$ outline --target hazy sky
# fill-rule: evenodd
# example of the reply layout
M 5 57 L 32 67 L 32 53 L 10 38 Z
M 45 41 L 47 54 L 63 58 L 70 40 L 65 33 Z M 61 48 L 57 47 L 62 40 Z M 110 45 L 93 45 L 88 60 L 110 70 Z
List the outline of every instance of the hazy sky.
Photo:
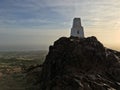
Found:
M 54 42 L 57 39 L 62 36 L 69 36 L 70 34 L 70 30 L 72 26 L 72 19 L 75 17 L 81 17 L 83 27 L 84 27 L 85 32 L 85 36 L 95 36 L 107 47 L 120 50 L 120 0 L 0 0 L 0 50 L 30 50 L 34 49 L 38 50 L 43 49 L 48 49 L 48 46 Z

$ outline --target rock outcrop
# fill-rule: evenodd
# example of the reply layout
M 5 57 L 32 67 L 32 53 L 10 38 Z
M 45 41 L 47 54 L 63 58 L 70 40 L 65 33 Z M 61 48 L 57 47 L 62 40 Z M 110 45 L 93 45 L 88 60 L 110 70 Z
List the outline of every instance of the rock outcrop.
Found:
M 96 38 L 97 37 L 91 36 L 93 37 L 84 38 L 78 39 L 80 38 L 69 38 L 63 37 L 58 40 L 54 42 L 54 45 L 49 47 L 49 51 L 43 64 L 39 72 L 39 76 L 36 81 L 38 82 L 35 84 L 39 84 L 39 90 L 120 90 L 120 53 L 114 50 L 109 49 L 104 47 L 102 43 L 99 42 Z

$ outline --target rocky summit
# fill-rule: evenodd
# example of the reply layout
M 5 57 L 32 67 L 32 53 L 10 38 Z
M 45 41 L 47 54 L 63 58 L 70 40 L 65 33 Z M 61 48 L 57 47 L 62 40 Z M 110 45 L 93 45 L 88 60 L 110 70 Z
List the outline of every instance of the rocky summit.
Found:
M 37 75 L 36 81 L 35 85 L 38 85 L 38 90 L 120 90 L 120 52 L 104 47 L 104 45 L 95 38 L 97 37 L 91 36 L 93 37 L 83 38 L 78 38 L 72 37 L 68 38 L 66 37 L 62 37 L 56 41 L 55 40 L 54 45 L 49 47 L 49 51 L 44 62 L 42 66 L 38 67 L 41 68 L 36 72 L 37 67 L 33 70 L 28 73 L 33 73 L 32 76 L 35 75 Z M 36 73 L 38 74 L 34 74 L 34 72 Z

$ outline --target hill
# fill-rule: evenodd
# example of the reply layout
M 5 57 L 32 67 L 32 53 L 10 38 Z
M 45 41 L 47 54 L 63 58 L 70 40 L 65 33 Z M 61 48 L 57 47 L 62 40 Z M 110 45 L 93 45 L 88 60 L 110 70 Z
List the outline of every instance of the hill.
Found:
M 32 82 L 36 88 L 37 85 L 38 90 L 120 90 L 120 52 L 106 48 L 100 41 L 98 41 L 96 37 L 92 36 L 93 37 L 81 38 L 80 39 L 78 38 L 71 37 L 69 38 L 65 37 L 61 37 L 61 38 L 54 42 L 54 45 L 49 47 L 49 51 L 43 64 L 44 65 L 38 65 L 40 66 L 34 68 L 29 71 L 27 76 L 28 80 Z

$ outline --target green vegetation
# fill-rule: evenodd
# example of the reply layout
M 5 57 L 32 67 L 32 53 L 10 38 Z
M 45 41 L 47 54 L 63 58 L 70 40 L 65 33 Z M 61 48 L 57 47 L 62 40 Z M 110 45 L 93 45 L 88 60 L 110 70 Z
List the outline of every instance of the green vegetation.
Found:
M 0 90 L 24 90 L 26 89 L 26 85 L 27 83 L 26 84 L 25 73 L 22 71 L 25 69 L 33 65 L 42 64 L 44 60 L 47 53 L 47 51 L 31 51 L 27 52 L 0 52 Z

